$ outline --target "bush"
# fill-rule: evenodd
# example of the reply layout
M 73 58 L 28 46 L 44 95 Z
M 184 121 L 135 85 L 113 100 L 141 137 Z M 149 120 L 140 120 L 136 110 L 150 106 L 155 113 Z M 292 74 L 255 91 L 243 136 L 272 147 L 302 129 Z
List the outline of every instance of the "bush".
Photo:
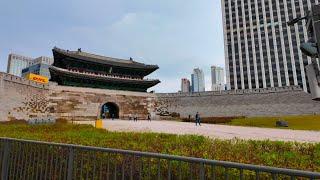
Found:
M 172 118 L 173 117 L 178 117 L 179 119 L 180 115 L 181 114 L 174 112 L 170 114 Z
M 201 118 L 201 123 L 216 124 L 224 123 L 228 123 L 232 121 L 234 119 L 243 118 L 245 117 L 205 117 Z M 185 122 L 193 122 L 195 121 L 193 117 L 192 118 L 188 119 L 190 118 L 182 118 L 182 121 Z
M 18 124 L 16 125 L 21 124 L 27 124 L 27 121 L 23 120 L 12 120 L 8 121 L 0 122 L 0 124 L 5 125 L 9 125 Z
M 56 118 L 56 123 L 64 124 L 68 123 L 68 119 L 62 118 L 58 118 L 57 120 Z
M 228 125 L 245 126 L 259 127 L 270 128 L 285 128 L 283 127 L 276 127 L 276 122 L 280 119 L 287 122 L 289 126 L 288 129 L 305 130 L 315 130 L 319 131 L 320 129 L 320 115 L 292 115 L 294 116 L 290 116 L 270 117 L 254 117 L 238 118 L 234 119 L 230 122 L 227 123 Z

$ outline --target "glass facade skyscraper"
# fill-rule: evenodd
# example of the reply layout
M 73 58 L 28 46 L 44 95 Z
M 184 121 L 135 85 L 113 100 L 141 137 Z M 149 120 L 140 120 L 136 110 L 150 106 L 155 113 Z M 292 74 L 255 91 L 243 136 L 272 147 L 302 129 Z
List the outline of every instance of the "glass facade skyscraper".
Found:
M 193 70 L 193 74 L 191 76 L 192 86 L 191 90 L 193 91 L 191 92 L 204 92 L 205 90 L 205 85 L 204 74 L 202 70 L 198 68 L 196 68 Z

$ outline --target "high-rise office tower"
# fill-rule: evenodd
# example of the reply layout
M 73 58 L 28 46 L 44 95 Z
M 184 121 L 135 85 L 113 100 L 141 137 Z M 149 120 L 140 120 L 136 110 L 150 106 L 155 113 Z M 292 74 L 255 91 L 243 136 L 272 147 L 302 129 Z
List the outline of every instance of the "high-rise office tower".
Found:
M 7 73 L 17 76 L 21 77 L 22 72 L 22 68 L 23 69 L 31 65 L 32 65 L 33 58 L 28 57 L 20 55 L 14 54 L 9 54 L 8 59 L 7 69 Z
M 300 43 L 308 40 L 308 36 L 304 21 L 298 23 L 292 27 L 287 26 L 287 22 L 296 17 L 305 16 L 310 9 L 312 4 L 317 4 L 320 0 L 222 0 L 222 9 L 224 29 L 225 57 L 227 80 L 228 87 L 232 89 L 250 89 L 272 87 L 277 87 L 295 85 L 300 85 L 306 92 L 308 88 L 305 66 L 311 62 L 311 58 L 306 57 L 299 49 Z
M 190 92 L 190 81 L 188 79 L 184 78 L 181 80 L 181 92 Z
M 214 91 L 218 91 L 225 90 L 224 72 L 224 69 L 220 67 L 215 66 L 211 66 L 211 77 L 212 83 L 211 90 Z
M 54 59 L 49 57 L 41 56 L 33 60 L 31 65 L 40 64 L 52 65 L 54 61 Z
M 51 58 L 42 56 L 31 61 L 30 65 L 22 70 L 22 77 L 25 77 L 30 73 L 36 74 L 50 78 L 49 66 L 53 64 L 54 60 L 55 59 Z
M 202 70 L 198 68 L 196 68 L 193 70 L 193 74 L 191 76 L 192 86 L 191 90 L 193 91 L 191 92 L 204 92 L 205 90 L 205 85 L 204 74 Z
M 49 73 L 48 67 L 53 63 L 53 58 L 46 57 L 42 56 L 34 59 L 34 58 L 24 56 L 16 54 L 9 54 L 8 59 L 7 69 L 7 73 L 17 76 L 22 77 L 22 74 L 26 74 L 28 68 L 30 67 L 30 69 L 34 69 L 35 71 L 31 72 L 33 73 L 41 75 L 44 75 L 48 77 L 50 76 Z M 35 69 L 41 69 L 36 67 L 40 67 L 41 66 L 42 67 L 41 70 L 42 68 L 41 72 L 38 70 Z M 47 73 L 42 73 L 42 71 L 46 72 Z M 40 72 L 35 72 L 38 71 Z

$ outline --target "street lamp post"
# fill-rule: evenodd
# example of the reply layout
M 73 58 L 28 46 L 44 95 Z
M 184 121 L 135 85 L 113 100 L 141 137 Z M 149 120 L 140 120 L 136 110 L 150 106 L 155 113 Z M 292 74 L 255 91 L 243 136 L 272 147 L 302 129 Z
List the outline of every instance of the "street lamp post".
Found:
M 314 36 L 316 40 L 317 44 L 318 54 L 318 58 L 320 58 L 320 5 L 315 5 L 312 10 L 313 16 L 312 15 L 313 19 L 313 26 Z
M 310 11 L 307 16 L 303 17 L 299 17 L 292 20 L 288 22 L 288 26 L 292 26 L 300 21 L 306 19 L 307 21 L 307 25 L 306 23 L 308 33 L 310 38 L 307 42 L 301 44 L 300 48 L 303 53 L 308 56 L 315 59 L 316 58 L 320 58 L 320 5 L 313 5 L 311 13 Z M 306 68 L 310 91 L 312 96 L 312 99 L 320 101 L 320 73 L 319 66 L 316 61 L 312 61 L 311 64 L 307 65 Z

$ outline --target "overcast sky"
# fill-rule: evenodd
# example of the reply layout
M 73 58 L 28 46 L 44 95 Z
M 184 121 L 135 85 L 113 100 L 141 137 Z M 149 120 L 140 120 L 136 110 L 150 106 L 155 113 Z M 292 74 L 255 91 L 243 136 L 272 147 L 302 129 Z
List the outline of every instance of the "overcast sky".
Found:
M 52 57 L 51 51 L 54 46 L 71 50 L 75 50 L 81 47 L 83 51 L 108 56 L 128 59 L 132 57 L 137 61 L 149 64 L 158 64 L 160 68 L 149 77 L 161 79 L 162 83 L 150 89 L 159 92 L 177 92 L 180 88 L 180 79 L 184 77 L 189 79 L 193 68 L 200 67 L 205 71 L 206 89 L 210 91 L 210 65 L 224 66 L 223 32 L 220 0 L 0 0 L 0 71 L 6 71 L 8 53 L 16 53 L 30 57 L 47 56 Z

